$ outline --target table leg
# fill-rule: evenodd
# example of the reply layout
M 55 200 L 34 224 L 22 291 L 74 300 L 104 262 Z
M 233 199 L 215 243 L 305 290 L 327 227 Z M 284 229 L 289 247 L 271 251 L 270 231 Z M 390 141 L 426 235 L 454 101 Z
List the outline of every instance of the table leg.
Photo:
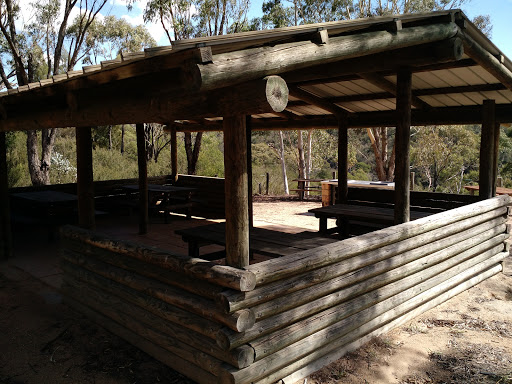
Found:
M 319 232 L 322 233 L 327 233 L 327 218 L 325 217 L 320 217 L 319 220 Z
M 198 242 L 194 241 L 189 241 L 188 244 L 188 252 L 189 256 L 198 258 L 199 256 L 199 247 Z

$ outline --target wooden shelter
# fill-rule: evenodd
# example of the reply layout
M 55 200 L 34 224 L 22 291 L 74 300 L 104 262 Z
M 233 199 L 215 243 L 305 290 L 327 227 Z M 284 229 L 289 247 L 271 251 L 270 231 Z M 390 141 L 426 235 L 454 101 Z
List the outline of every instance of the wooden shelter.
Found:
M 495 197 L 496 159 L 499 123 L 512 122 L 512 63 L 458 10 L 433 13 L 344 21 L 174 42 L 173 46 L 150 49 L 5 92 L 0 98 L 0 132 L 77 126 L 78 191 L 81 228 L 65 228 L 62 258 L 65 275 L 65 291 L 74 305 L 132 343 L 200 383 L 292 383 L 377 335 L 501 271 L 501 261 L 508 255 L 506 218 L 509 196 Z M 339 128 L 339 203 L 349 200 L 346 176 L 347 128 L 396 126 L 396 187 L 392 197 L 395 226 L 249 266 L 249 220 L 247 144 L 249 130 Z M 94 232 L 94 215 L 90 126 L 135 122 L 139 138 L 143 122 L 165 123 L 172 131 L 223 130 L 225 145 L 226 266 L 113 240 Z M 422 195 L 422 205 L 452 209 L 410 222 L 409 163 L 409 126 L 426 124 L 482 124 L 480 163 L 480 202 L 470 203 L 453 195 Z M 8 212 L 4 141 L 0 141 L 1 204 L 3 212 Z M 10 252 L 8 219 L 3 219 L 0 240 L 4 254 Z M 140 156 L 140 191 L 146 190 L 144 155 Z M 141 218 L 141 232 L 148 219 Z M 141 204 L 148 200 L 141 192 Z

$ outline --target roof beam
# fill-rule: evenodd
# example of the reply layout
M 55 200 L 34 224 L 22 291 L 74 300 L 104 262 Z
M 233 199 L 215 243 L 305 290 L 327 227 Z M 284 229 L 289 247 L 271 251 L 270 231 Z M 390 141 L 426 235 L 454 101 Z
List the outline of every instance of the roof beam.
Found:
M 445 94 L 466 93 L 474 93 L 498 91 L 507 90 L 507 87 L 500 83 L 494 84 L 485 84 L 451 87 L 434 88 L 426 89 L 414 90 L 413 95 L 417 97 L 426 96 L 432 96 Z M 371 93 L 339 96 L 325 98 L 325 100 L 335 104 L 344 103 L 394 98 L 396 96 L 390 92 L 379 92 L 375 93 Z M 308 105 L 305 101 L 289 101 L 288 108 L 296 106 L 301 106 Z
M 207 90 L 233 85 L 271 74 L 280 74 L 321 64 L 341 61 L 352 58 L 374 54 L 390 50 L 402 48 L 449 39 L 456 35 L 459 27 L 454 23 L 436 24 L 404 28 L 398 32 L 376 31 L 357 34 L 329 37 L 329 43 L 320 45 L 307 41 L 254 48 L 242 51 L 226 53 L 213 56 L 213 63 L 205 65 L 191 65 L 191 72 L 195 73 L 195 85 L 198 89 Z
M 481 106 L 432 108 L 427 110 L 412 110 L 412 125 L 416 126 L 433 125 L 470 124 L 481 124 L 481 117 L 482 115 Z M 293 120 L 285 121 L 281 119 L 253 119 L 253 130 L 279 130 L 316 129 L 337 129 L 338 125 L 337 119 L 331 115 L 325 115 L 299 120 Z M 349 116 L 349 128 L 366 128 L 380 126 L 396 126 L 396 111 L 386 111 L 384 112 L 377 112 L 355 113 Z M 498 104 L 496 107 L 496 123 L 508 123 L 512 122 L 512 105 L 508 104 Z
M 288 101 L 288 89 L 283 79 L 278 76 L 269 76 L 264 79 L 253 81 L 234 87 L 189 95 L 185 97 L 181 94 L 172 93 L 168 94 L 152 94 L 143 89 L 134 97 L 133 92 L 116 92 L 112 89 L 107 92 L 100 92 L 96 90 L 92 90 L 75 94 L 76 109 L 70 109 L 64 100 L 55 100 L 51 103 L 34 105 L 29 111 L 22 105 L 17 105 L 7 110 L 8 119 L 0 120 L 0 131 L 8 131 L 38 129 L 57 127 L 84 126 L 92 126 L 112 124 L 155 122 L 164 124 L 179 119 L 192 119 L 223 116 L 233 116 L 239 114 L 256 114 L 272 112 L 279 112 L 285 109 Z
M 394 96 L 398 95 L 397 94 L 397 86 L 390 81 L 379 75 L 375 74 L 365 73 L 367 74 L 360 74 L 360 77 L 365 80 L 387 92 L 388 92 Z M 430 108 L 430 105 L 417 97 L 412 96 L 412 103 L 416 108 L 425 109 Z
M 490 73 L 494 76 L 510 90 L 512 90 L 512 71 L 508 68 L 497 58 L 475 41 L 468 34 L 461 32 L 460 34 L 463 39 L 464 49 L 468 55 Z
M 349 112 L 333 103 L 330 102 L 323 98 L 318 97 L 296 86 L 292 86 L 290 89 L 290 94 L 293 96 L 311 104 L 321 108 L 337 116 L 341 116 L 345 117 L 349 115 Z
M 396 73 L 397 69 L 405 66 L 412 68 L 413 72 L 421 71 L 423 67 L 450 65 L 462 59 L 463 55 L 463 45 L 460 38 L 454 38 L 443 41 L 404 48 L 391 50 L 361 57 L 345 60 L 342 64 L 338 63 L 321 64 L 310 68 L 293 71 L 282 75 L 288 83 L 296 83 L 300 85 L 313 85 L 325 82 L 327 79 L 329 82 L 342 81 L 347 77 L 354 76 L 361 73 L 378 73 L 385 72 Z M 475 64 L 471 59 L 471 65 Z

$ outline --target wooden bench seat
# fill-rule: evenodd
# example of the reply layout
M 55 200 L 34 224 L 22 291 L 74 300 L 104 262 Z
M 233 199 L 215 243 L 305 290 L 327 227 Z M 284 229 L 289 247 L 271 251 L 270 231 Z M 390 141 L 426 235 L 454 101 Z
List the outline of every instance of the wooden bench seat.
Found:
M 350 225 L 354 223 L 360 226 L 366 224 L 369 228 L 374 227 L 378 229 L 394 224 L 394 209 L 391 207 L 385 207 L 366 205 L 342 204 L 337 204 L 309 210 L 309 212 L 314 213 L 315 217 L 319 219 L 319 232 L 324 233 L 341 232 L 344 236 L 351 234 Z M 428 212 L 417 210 L 411 210 L 411 220 L 413 220 L 431 215 L 434 212 Z M 337 219 L 337 228 L 328 230 L 327 227 L 327 219 Z
M 305 250 L 332 243 L 336 240 L 319 236 L 318 232 L 303 232 L 295 234 L 286 233 L 260 228 L 252 228 L 250 234 L 250 252 L 272 257 L 278 257 L 295 253 Z M 187 242 L 189 247 L 189 256 L 195 257 L 199 257 L 200 247 L 213 244 L 225 246 L 225 223 L 220 223 L 203 226 L 179 230 L 175 231 L 175 233 L 182 236 L 183 241 Z M 216 252 L 213 257 L 221 258 L 223 254 Z M 205 255 L 201 255 L 202 258 L 212 258 Z

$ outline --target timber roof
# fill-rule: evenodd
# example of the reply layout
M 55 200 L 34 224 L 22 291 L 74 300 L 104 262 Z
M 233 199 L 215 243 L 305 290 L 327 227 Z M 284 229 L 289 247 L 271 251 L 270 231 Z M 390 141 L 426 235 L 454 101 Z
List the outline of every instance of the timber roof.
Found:
M 334 22 L 177 41 L 170 46 L 147 49 L 143 52 L 123 54 L 118 58 L 0 93 L 0 130 L 5 131 L 58 127 L 150 122 L 175 123 L 179 130 L 221 130 L 220 116 L 233 112 L 239 102 L 244 105 L 239 112 L 253 115 L 253 129 L 337 128 L 337 116 L 342 114 L 348 118 L 350 127 L 394 125 L 396 71 L 404 67 L 412 69 L 413 109 L 412 124 L 480 123 L 482 101 L 489 98 L 497 102 L 497 122 L 512 122 L 512 62 L 457 9 L 426 14 L 404 15 Z M 241 102 L 245 94 L 235 91 L 243 85 L 269 75 L 280 75 L 287 83 L 291 94 L 285 111 L 277 113 Z

